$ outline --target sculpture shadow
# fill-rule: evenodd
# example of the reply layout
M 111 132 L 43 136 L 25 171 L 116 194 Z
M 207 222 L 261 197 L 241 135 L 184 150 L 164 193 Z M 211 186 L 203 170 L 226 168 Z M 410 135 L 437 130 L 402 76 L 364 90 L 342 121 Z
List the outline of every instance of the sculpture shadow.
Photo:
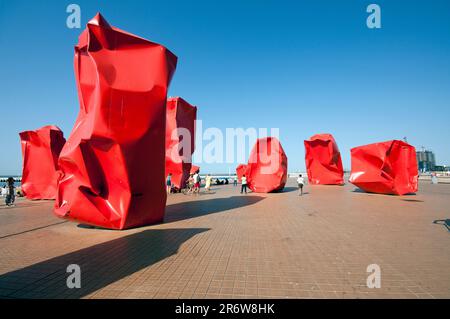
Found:
M 351 191 L 354 193 L 358 193 L 371 195 L 382 196 L 390 196 L 394 197 L 403 196 L 414 196 L 418 194 L 414 193 L 408 193 L 403 195 L 389 194 L 380 193 L 370 192 L 364 190 L 360 188 L 356 188 Z
M 0 298 L 80 298 L 88 295 L 95 291 L 111 284 L 177 253 L 179 246 L 196 235 L 209 230 L 208 228 L 187 228 L 185 229 L 154 229 L 146 230 L 76 251 L 41 262 L 32 265 L 0 276 Z M 67 267 L 72 264 L 80 265 L 81 275 L 81 288 L 68 289 L 67 284 L 67 278 L 72 274 L 67 272 Z
M 446 219 L 444 220 L 434 220 L 433 223 L 436 224 L 443 225 L 447 230 L 448 231 L 450 232 L 450 219 Z
M 233 196 L 225 198 L 216 198 L 212 199 L 183 202 L 168 205 L 166 208 L 164 222 L 173 222 L 186 219 L 198 217 L 206 215 L 225 211 L 255 204 L 265 198 L 261 196 L 247 195 L 243 195 L 239 196 Z

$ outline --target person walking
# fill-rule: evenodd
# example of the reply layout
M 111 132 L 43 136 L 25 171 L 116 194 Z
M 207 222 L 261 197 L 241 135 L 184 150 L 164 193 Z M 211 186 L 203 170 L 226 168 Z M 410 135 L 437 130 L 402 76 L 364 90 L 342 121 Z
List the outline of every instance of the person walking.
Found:
M 194 186 L 194 194 L 199 194 L 200 192 L 200 178 L 199 171 L 196 171 L 194 175 L 193 174 Z
M 15 182 L 13 177 L 9 177 L 7 180 L 6 185 L 6 195 L 5 202 L 7 206 L 16 206 L 14 205 L 15 199 L 15 189 L 14 182 Z
M 245 192 L 246 195 L 247 193 L 247 179 L 245 175 L 245 173 L 241 178 L 241 192 L 240 192 L 241 194 Z
M 172 185 L 172 180 L 171 182 L 172 177 L 172 173 L 169 173 L 166 179 L 166 190 L 167 194 L 170 194 L 171 193 Z
M 211 183 L 211 179 L 212 179 L 210 175 L 211 174 L 207 174 L 205 178 L 205 190 L 208 192 L 210 192 Z
M 298 179 L 297 177 L 298 190 L 298 194 L 299 196 L 303 195 L 303 189 L 305 182 L 305 181 L 301 174 L 300 173 Z
M 233 186 L 237 186 L 237 177 L 233 179 Z

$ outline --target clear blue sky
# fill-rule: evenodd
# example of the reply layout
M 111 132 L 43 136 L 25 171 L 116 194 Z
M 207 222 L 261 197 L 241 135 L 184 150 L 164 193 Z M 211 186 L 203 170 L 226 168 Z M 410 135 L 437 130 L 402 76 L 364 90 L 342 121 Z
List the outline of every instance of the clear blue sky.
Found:
M 183 97 L 199 107 L 198 117 L 203 120 L 203 126 L 228 127 L 279 127 L 282 144 L 288 156 L 290 171 L 305 169 L 303 140 L 316 133 L 329 132 L 335 136 L 342 154 L 345 168 L 350 168 L 350 147 L 386 140 L 406 138 L 416 147 L 424 146 L 434 151 L 439 164 L 450 164 L 450 1 L 250 1 L 111 1 L 0 1 L 0 96 L 2 132 L 0 136 L 0 175 L 21 173 L 21 156 L 18 132 L 50 124 L 59 125 L 67 137 L 71 130 L 79 108 L 73 69 L 73 47 L 88 20 L 99 10 L 112 25 L 166 46 L 179 57 L 177 69 L 170 88 L 170 95 Z M 380 4 L 382 11 L 382 28 L 377 30 L 366 28 L 366 6 L 372 2 Z M 77 2 L 81 7 L 82 29 L 67 29 L 66 24 L 66 5 Z M 201 165 L 206 172 L 228 172 L 228 164 Z

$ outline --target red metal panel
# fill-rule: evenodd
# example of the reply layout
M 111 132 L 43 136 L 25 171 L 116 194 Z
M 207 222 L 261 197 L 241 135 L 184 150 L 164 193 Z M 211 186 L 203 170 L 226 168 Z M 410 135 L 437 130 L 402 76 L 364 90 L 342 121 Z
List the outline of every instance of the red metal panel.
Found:
M 25 196 L 29 199 L 35 200 L 42 199 L 55 199 L 57 191 L 58 169 L 58 157 L 65 143 L 65 139 L 61 130 L 55 126 L 46 126 L 34 131 L 26 131 L 19 133 L 21 141 L 22 154 L 23 158 L 22 184 L 21 188 Z
M 340 185 L 344 184 L 343 174 L 344 172 L 340 153 L 337 145 L 332 135 L 330 134 L 318 134 L 313 136 L 308 140 L 304 140 L 305 150 L 305 159 L 309 182 L 311 184 L 329 184 Z
M 80 111 L 72 132 L 60 155 L 59 165 L 63 174 L 59 183 L 55 212 L 58 216 L 88 224 L 115 229 L 124 229 L 163 221 L 166 200 L 165 183 L 165 134 L 167 89 L 175 69 L 177 60 L 176 56 L 162 46 L 113 27 L 111 27 L 101 15 L 97 14 L 88 24 L 84 32 L 80 35 L 79 42 L 75 49 L 74 65 L 80 103 Z
M 377 143 L 356 147 L 351 150 L 352 168 L 351 175 L 349 181 L 358 187 L 368 192 L 401 195 L 418 192 L 418 169 L 416 155 L 416 151 L 414 147 L 400 140 L 393 140 L 391 141 Z

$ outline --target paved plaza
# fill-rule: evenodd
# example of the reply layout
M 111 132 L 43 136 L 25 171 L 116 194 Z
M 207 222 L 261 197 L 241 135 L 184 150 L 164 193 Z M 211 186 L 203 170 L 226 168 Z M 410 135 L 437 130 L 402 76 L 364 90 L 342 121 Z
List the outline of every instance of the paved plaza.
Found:
M 230 185 L 212 187 L 211 193 L 194 196 L 175 194 L 168 197 L 165 223 L 123 231 L 98 229 L 59 219 L 52 215 L 53 201 L 33 201 L 19 199 L 13 208 L 0 205 L 0 297 L 5 298 L 450 298 L 450 185 L 420 182 L 418 195 L 394 196 L 363 193 L 350 184 L 343 186 L 306 186 L 304 197 L 298 197 L 293 178 L 282 193 L 240 195 L 237 187 Z M 81 267 L 81 289 L 68 289 L 66 283 L 66 267 L 74 263 Z M 369 264 L 378 264 L 381 269 L 381 288 L 369 289 L 366 284 Z

